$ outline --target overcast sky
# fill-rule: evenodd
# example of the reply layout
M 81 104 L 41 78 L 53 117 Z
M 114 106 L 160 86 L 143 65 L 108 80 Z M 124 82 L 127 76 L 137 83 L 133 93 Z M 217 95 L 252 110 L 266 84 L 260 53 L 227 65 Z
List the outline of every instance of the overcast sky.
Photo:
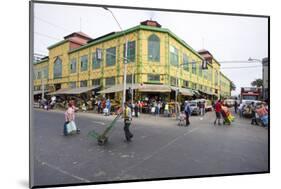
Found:
M 262 77 L 262 68 L 261 63 L 224 63 L 224 61 L 246 61 L 250 57 L 257 59 L 261 59 L 268 56 L 268 26 L 266 18 L 228 16 L 169 12 L 155 11 L 117 9 L 111 9 L 123 29 L 127 29 L 136 26 L 142 21 L 149 19 L 155 20 L 162 25 L 163 28 L 167 28 L 189 44 L 193 49 L 198 50 L 203 48 L 209 50 L 218 61 L 221 61 L 222 72 L 234 82 L 237 88 L 233 94 L 238 94 L 240 91 L 240 87 L 245 87 L 250 86 L 251 81 Z M 35 4 L 34 15 L 34 43 L 35 50 L 33 52 L 48 55 L 47 47 L 63 39 L 66 35 L 76 31 L 81 31 L 87 34 L 93 38 L 95 38 L 113 31 L 119 31 L 118 26 L 111 14 L 103 8 L 97 7 L 88 7 L 57 5 Z M 257 67 L 235 69 L 232 67 L 244 67 L 257 66 Z

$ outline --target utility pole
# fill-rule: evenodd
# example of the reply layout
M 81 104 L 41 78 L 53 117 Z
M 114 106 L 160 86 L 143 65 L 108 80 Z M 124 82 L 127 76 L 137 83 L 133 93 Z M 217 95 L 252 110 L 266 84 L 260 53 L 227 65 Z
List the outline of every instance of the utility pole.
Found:
M 126 38 L 125 53 L 125 59 L 124 70 L 124 74 L 123 89 L 123 98 L 122 107 L 124 110 L 124 104 L 126 101 L 126 88 L 127 78 L 126 80 L 127 76 L 127 62 L 128 46 L 128 41 Z
M 128 60 L 127 62 L 128 48 L 128 40 L 120 24 L 116 18 L 111 10 L 106 7 L 102 7 L 106 10 L 109 11 L 115 20 L 118 25 L 118 26 L 123 34 L 125 39 L 126 39 L 125 52 L 125 57 L 124 70 L 124 74 L 123 89 L 123 96 L 122 105 L 122 109 L 124 109 L 124 104 L 126 101 L 126 84 L 127 70 L 127 66 Z
M 43 78 L 44 74 L 43 76 L 44 73 L 42 69 L 41 71 L 41 82 L 42 96 L 42 100 L 44 100 L 44 93 L 45 91 L 44 86 L 45 88 L 44 83 L 44 76 Z
M 132 97 L 131 101 L 133 106 L 134 92 L 133 88 L 134 80 L 134 65 L 132 65 L 132 86 L 131 87 L 132 91 L 132 95 L 131 95 Z

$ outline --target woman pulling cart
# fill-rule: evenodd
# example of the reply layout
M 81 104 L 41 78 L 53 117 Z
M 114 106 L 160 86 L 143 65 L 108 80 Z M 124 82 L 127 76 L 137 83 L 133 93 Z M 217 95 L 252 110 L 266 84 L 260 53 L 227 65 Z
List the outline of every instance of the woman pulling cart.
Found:
M 230 125 L 232 121 L 233 122 L 234 120 L 234 115 L 233 117 L 229 110 L 226 106 L 221 106 L 221 112 L 223 119 L 224 119 L 223 124 L 226 124 Z

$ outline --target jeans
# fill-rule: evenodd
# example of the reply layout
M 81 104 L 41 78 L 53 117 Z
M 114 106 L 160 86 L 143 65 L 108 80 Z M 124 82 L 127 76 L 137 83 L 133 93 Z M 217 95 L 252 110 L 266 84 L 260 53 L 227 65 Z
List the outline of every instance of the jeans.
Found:
M 127 141 L 130 141 L 133 136 L 134 135 L 130 132 L 129 128 L 131 124 L 131 123 L 125 121 L 124 125 L 124 129 L 125 135 Z
M 63 131 L 63 133 L 66 137 L 67 133 L 68 135 L 66 125 L 70 122 L 66 121 L 64 124 Z
M 189 118 L 189 113 L 187 112 L 185 112 L 186 118 L 186 125 L 187 127 L 190 123 Z

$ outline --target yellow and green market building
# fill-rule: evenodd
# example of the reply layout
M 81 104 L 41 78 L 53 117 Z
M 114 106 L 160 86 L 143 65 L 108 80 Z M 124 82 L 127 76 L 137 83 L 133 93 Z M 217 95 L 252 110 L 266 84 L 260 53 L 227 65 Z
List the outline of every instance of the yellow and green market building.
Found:
M 126 41 L 128 41 L 127 52 L 127 89 L 134 89 L 134 98 L 140 99 L 152 96 L 159 96 L 168 100 L 175 99 L 175 91 L 177 91 L 179 98 L 189 98 L 200 95 L 210 99 L 224 98 L 231 96 L 231 81 L 220 71 L 220 64 L 209 51 L 205 50 L 196 51 L 180 38 L 168 29 L 164 28 L 155 21 L 147 20 L 134 27 L 128 29 L 121 32 L 113 32 L 94 39 L 81 32 L 76 32 L 64 37 L 64 39 L 48 47 L 48 55 L 39 61 L 33 63 L 33 86 L 34 92 L 40 92 L 44 86 L 44 91 L 54 94 L 62 94 L 62 91 L 85 89 L 99 89 L 95 94 L 104 95 L 110 95 L 111 99 L 120 100 L 122 97 Z M 206 69 L 202 67 L 203 61 Z

